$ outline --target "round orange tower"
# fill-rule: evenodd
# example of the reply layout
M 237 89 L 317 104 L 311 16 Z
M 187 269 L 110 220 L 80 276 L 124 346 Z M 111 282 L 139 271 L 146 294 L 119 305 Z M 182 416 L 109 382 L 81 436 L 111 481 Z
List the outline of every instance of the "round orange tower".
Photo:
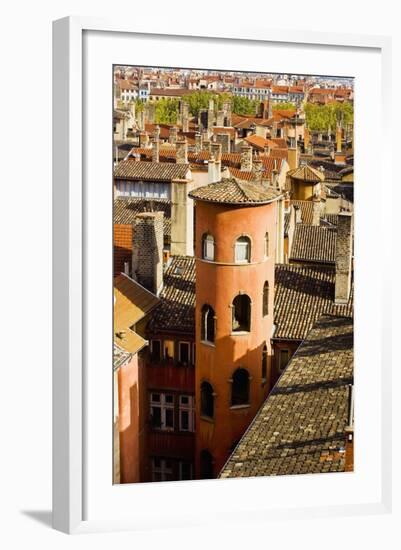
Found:
M 195 190 L 189 194 L 196 202 L 196 313 L 195 317 L 196 353 L 196 448 L 195 465 L 197 478 L 216 477 L 235 446 L 249 425 L 270 390 L 271 376 L 271 349 L 270 342 L 273 326 L 274 272 L 276 240 L 277 202 L 282 198 L 278 190 L 259 184 L 228 179 Z

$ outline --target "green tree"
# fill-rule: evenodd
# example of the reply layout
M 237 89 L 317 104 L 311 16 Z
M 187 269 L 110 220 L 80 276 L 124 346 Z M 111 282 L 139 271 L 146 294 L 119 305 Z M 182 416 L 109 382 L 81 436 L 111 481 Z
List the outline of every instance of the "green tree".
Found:
M 177 121 L 177 117 L 179 110 L 179 100 L 177 99 L 167 98 L 169 99 L 161 99 L 156 102 L 155 115 L 155 122 L 158 124 L 175 124 Z
M 306 103 L 304 107 L 308 128 L 313 131 L 319 131 L 326 132 L 330 127 L 333 132 L 338 122 L 344 125 L 347 125 L 353 122 L 353 105 L 348 102 L 341 103 L 337 102 L 324 105 L 319 105 L 310 103 Z
M 274 103 L 272 107 L 273 110 L 296 110 L 296 106 L 294 103 L 288 102 L 285 102 L 281 103 Z

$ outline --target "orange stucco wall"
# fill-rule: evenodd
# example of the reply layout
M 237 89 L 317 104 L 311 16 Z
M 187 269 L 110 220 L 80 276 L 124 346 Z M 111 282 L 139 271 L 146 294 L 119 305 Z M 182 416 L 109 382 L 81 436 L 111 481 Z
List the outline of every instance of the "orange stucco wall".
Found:
M 145 416 L 144 405 L 145 407 L 145 393 L 144 395 L 145 384 L 143 378 L 145 370 L 140 368 L 141 361 L 136 353 L 133 357 L 130 362 L 121 367 L 118 374 L 119 394 L 119 421 L 120 443 L 120 467 L 121 483 L 132 483 L 141 481 L 141 465 L 143 461 L 145 434 L 144 428 Z
M 214 463 L 214 475 L 218 474 L 234 445 L 246 430 L 269 391 L 271 382 L 271 358 L 270 339 L 273 321 L 274 259 L 275 255 L 277 205 L 273 203 L 267 205 L 248 207 L 235 207 L 197 201 L 196 248 L 196 389 L 196 467 L 199 474 L 199 458 L 201 450 L 206 449 L 212 454 Z M 232 334 L 232 301 L 241 291 L 251 298 L 251 324 L 249 333 Z M 231 408 L 231 379 L 234 372 L 239 366 L 247 369 L 251 377 L 249 407 Z M 204 303 L 212 306 L 216 315 L 216 334 L 214 346 L 202 343 L 200 338 L 201 310 Z M 215 395 L 214 405 L 215 413 L 213 421 L 200 418 L 200 384 L 206 380 L 212 384 Z M 234 264 L 234 243 L 241 234 L 251 237 L 251 262 L 247 264 Z M 215 240 L 215 262 L 201 260 L 203 233 L 211 233 Z M 263 286 L 265 281 L 269 281 L 269 314 L 264 317 L 262 308 Z M 266 383 L 262 384 L 262 351 L 265 343 L 269 354 Z M 264 235 L 269 232 L 269 257 L 264 257 Z

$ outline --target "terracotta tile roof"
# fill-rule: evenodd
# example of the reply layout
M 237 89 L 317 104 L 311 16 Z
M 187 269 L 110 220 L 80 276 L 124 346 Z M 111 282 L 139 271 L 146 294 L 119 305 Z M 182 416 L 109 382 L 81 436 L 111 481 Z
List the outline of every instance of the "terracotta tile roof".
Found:
M 288 231 L 289 231 L 291 215 L 290 212 L 286 212 L 284 215 L 284 235 L 285 237 L 288 236 Z
M 291 200 L 291 205 L 293 205 L 299 207 L 301 211 L 301 219 L 303 224 L 308 224 L 309 226 L 312 222 L 313 218 L 313 203 L 312 201 L 300 200 Z
M 295 227 L 292 248 L 291 246 L 290 260 L 334 264 L 335 262 L 335 254 L 337 235 L 337 231 L 335 227 L 329 227 L 309 225 L 298 223 Z
M 194 333 L 195 301 L 195 258 L 188 256 L 172 256 L 170 264 L 164 274 L 163 288 L 160 294 L 161 304 L 155 311 L 152 319 L 150 323 L 150 330 L 154 333 L 161 331 L 167 332 L 171 331 L 175 332 Z
M 251 204 L 265 204 L 273 201 L 282 195 L 275 189 L 246 181 L 239 181 L 233 177 L 228 179 L 223 179 L 221 182 L 207 185 L 196 189 L 189 193 L 190 197 L 197 200 L 201 200 L 209 202 L 216 202 L 228 204 L 238 204 L 242 205 Z
M 324 316 L 315 325 L 296 352 L 282 375 L 229 459 L 220 474 L 221 478 L 336 472 L 345 472 L 345 453 L 346 429 L 348 421 L 348 407 L 349 385 L 353 384 L 353 326 L 352 319 L 339 317 Z
M 114 224 L 133 225 L 135 216 L 141 212 L 158 211 L 164 211 L 163 226 L 164 235 L 171 235 L 171 201 L 167 199 L 152 199 L 119 197 L 114 200 L 114 210 L 113 212 Z
M 333 267 L 325 266 L 304 266 L 277 264 L 275 270 L 274 324 L 276 328 L 273 339 L 303 340 L 307 335 L 316 321 L 324 314 L 353 317 L 353 289 L 351 292 L 348 304 L 339 306 L 334 303 L 335 271 Z
M 161 146 L 159 152 L 159 157 L 162 162 L 167 160 L 176 161 L 176 147 Z M 188 151 L 188 160 L 192 162 L 207 160 L 211 157 L 209 151 L 203 150 L 198 153 L 192 151 Z M 134 155 L 136 154 L 150 159 L 152 158 L 152 147 L 144 148 L 136 147 L 131 150 L 131 154 Z
M 321 171 L 314 168 L 308 165 L 304 165 L 288 172 L 288 174 L 291 178 L 303 181 L 312 182 L 312 183 L 316 182 L 316 183 L 320 182 L 324 180 L 324 175 Z
M 158 96 L 181 97 L 185 95 L 191 94 L 193 91 L 186 88 L 163 88 L 159 89 L 157 88 L 153 88 L 150 92 L 151 97 L 152 96 Z
M 233 165 L 239 167 L 241 162 L 241 154 L 239 153 L 222 153 L 222 162 L 224 165 L 233 166 Z
M 230 136 L 230 139 L 234 139 L 236 135 L 236 131 L 235 128 L 231 127 L 219 126 L 213 126 L 212 129 L 213 134 L 227 134 L 227 132 Z
M 277 148 L 271 150 L 270 153 L 270 157 L 273 158 L 288 160 L 288 148 Z
M 186 179 L 189 169 L 189 164 L 180 164 L 157 162 L 138 161 L 129 159 L 118 163 L 114 171 L 114 177 L 117 179 L 136 180 L 147 181 L 157 181 L 170 182 L 175 179 Z
M 124 272 L 124 265 L 127 261 L 130 267 L 131 266 L 132 256 L 132 244 L 133 234 L 132 225 L 118 224 L 114 224 L 113 241 L 113 264 L 114 276 Z
M 245 137 L 244 141 L 245 141 L 254 147 L 255 147 L 261 150 L 264 150 L 264 146 L 265 147 L 269 146 L 269 140 L 263 137 L 264 136 L 259 136 L 255 134 Z M 273 142 L 273 147 L 277 147 L 276 146 Z M 272 143 L 270 143 L 271 147 Z
M 114 341 L 117 346 L 130 353 L 137 353 L 147 342 L 131 328 L 134 325 L 153 310 L 160 302 L 159 298 L 126 275 L 121 274 L 114 278 Z
M 286 149 L 288 148 L 287 144 L 286 139 L 282 138 L 270 138 L 270 140 L 280 148 Z

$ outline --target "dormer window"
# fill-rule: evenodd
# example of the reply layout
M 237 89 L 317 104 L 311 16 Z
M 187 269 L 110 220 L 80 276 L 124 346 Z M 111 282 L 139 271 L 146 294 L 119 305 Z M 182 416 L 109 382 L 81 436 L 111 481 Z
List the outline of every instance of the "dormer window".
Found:
M 235 263 L 249 263 L 251 255 L 251 243 L 249 237 L 245 236 L 237 238 L 235 245 Z
M 215 256 L 215 247 L 214 238 L 213 236 L 209 234 L 205 234 L 203 237 L 202 242 L 202 258 L 208 260 L 213 261 Z

